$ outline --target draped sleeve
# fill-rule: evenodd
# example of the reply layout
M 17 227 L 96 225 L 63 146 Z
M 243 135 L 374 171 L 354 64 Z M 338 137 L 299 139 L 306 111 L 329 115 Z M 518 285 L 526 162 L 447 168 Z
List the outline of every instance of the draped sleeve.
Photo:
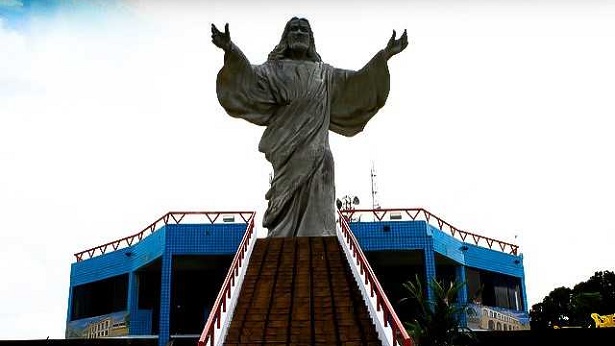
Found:
M 262 65 L 258 66 L 251 65 L 248 60 L 238 47 L 237 48 L 233 43 L 231 49 L 225 53 L 224 60 L 224 64 L 217 76 L 216 87 L 217 96 L 220 104 L 230 116 L 243 119 L 258 125 L 266 126 L 277 105 L 272 95 L 270 84 L 268 80 L 268 71 L 267 67 Z
M 362 131 L 368 122 L 385 103 L 388 96 L 390 84 L 390 77 L 384 51 L 379 51 L 360 71 L 354 71 L 339 69 L 333 69 L 331 79 L 331 116 L 329 130 L 344 136 L 353 136 Z

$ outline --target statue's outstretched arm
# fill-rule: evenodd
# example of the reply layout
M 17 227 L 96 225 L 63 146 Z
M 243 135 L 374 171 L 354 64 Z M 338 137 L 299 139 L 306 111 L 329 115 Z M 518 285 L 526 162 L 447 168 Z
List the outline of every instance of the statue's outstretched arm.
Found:
M 224 32 L 219 31 L 215 25 L 216 24 L 211 24 L 212 37 L 212 41 L 216 46 L 220 48 L 226 52 L 231 49 L 231 41 L 229 29 L 229 25 L 230 24 L 226 23 Z
M 396 31 L 394 29 L 393 33 L 386 46 L 383 50 L 386 59 L 388 59 L 404 50 L 408 44 L 407 31 L 405 30 L 398 40 L 396 37 Z
M 333 82 L 331 109 L 331 123 L 329 128 L 334 132 L 346 136 L 353 136 L 362 131 L 368 122 L 385 103 L 388 96 L 390 85 L 390 76 L 387 64 L 388 59 L 404 50 L 408 44 L 407 33 L 405 30 L 398 40 L 394 31 L 385 48 L 379 51 L 364 67 L 357 71 L 335 69 L 333 76 Z
M 240 61 L 247 66 L 250 65 L 249 61 L 242 52 L 232 41 L 230 35 L 229 29 L 229 25 L 230 24 L 226 23 L 224 32 L 221 32 L 213 23 L 211 27 L 212 35 L 212 41 L 214 44 L 225 52 L 225 61 L 231 59 L 236 61 Z
M 386 62 L 393 56 L 403 51 L 408 45 L 407 31 L 405 29 L 401 36 L 396 40 L 396 31 L 393 29 L 393 33 L 386 46 L 386 47 L 381 50 L 360 70 L 358 72 L 362 74 L 371 69 L 376 65 L 383 63 L 386 65 Z
M 216 92 L 220 103 L 229 115 L 243 119 L 258 125 L 266 125 L 274 109 L 276 104 L 266 79 L 263 75 L 263 69 L 258 66 L 252 66 L 240 49 L 231 41 L 227 23 L 224 32 L 219 31 L 212 23 L 212 42 L 218 47 L 224 51 L 224 64 L 218 74 L 216 82 Z M 260 79 L 264 83 L 259 83 Z

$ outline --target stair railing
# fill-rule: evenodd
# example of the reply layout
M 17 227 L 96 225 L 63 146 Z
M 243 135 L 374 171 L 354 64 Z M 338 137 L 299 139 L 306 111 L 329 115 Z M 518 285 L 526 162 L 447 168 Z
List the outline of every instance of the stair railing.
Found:
M 230 267 L 221 289 L 216 299 L 204 328 L 198 341 L 198 346 L 210 345 L 208 346 L 222 345 L 236 305 L 251 255 L 257 239 L 257 233 L 254 226 L 254 213 L 248 221 L 248 226 Z
M 338 211 L 338 215 L 339 221 L 337 229 L 337 236 L 342 246 L 356 281 L 360 289 L 378 333 L 383 345 L 392 346 L 398 345 L 405 346 L 414 346 L 413 340 L 408 334 L 385 294 L 381 286 L 349 226 L 347 219 L 343 214 Z

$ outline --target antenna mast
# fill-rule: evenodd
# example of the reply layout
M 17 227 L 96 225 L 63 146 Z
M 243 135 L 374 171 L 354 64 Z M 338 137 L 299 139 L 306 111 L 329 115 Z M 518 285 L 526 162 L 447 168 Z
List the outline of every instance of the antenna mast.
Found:
M 371 187 L 372 203 L 372 207 L 374 210 L 379 209 L 381 208 L 377 199 L 377 195 L 376 176 L 374 164 L 372 161 L 372 165 L 370 173 L 371 179 Z

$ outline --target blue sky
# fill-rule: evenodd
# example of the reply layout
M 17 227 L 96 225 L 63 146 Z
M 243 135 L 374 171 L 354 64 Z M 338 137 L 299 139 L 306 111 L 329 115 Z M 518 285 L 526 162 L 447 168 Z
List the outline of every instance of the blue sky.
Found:
M 65 19 L 78 20 L 99 20 L 105 16 L 109 15 L 116 16 L 129 9 L 127 2 L 119 0 L 91 0 L 87 1 L 71 0 L 0 0 L 0 17 L 3 21 L 6 28 L 21 31 L 26 31 L 32 27 L 34 21 L 46 21 L 58 16 Z
M 38 16 L 43 18 L 53 16 L 59 9 L 69 9 L 77 7 L 77 2 L 73 1 L 59 0 L 49 0 L 45 1 L 35 0 L 0 0 L 0 15 L 5 21 L 8 27 L 11 27 L 21 29 L 26 28 L 31 20 L 35 20 Z
M 75 252 L 133 234 L 170 210 L 254 210 L 262 216 L 270 167 L 256 148 L 263 129 L 225 115 L 215 96 L 215 77 L 222 63 L 222 53 L 210 43 L 210 25 L 229 23 L 232 38 L 254 64 L 263 62 L 279 38 L 284 25 L 291 16 L 306 16 L 313 26 L 318 52 L 325 62 L 341 68 L 358 69 L 386 44 L 393 30 L 407 29 L 410 43 L 407 50 L 390 60 L 391 90 L 386 105 L 357 137 L 330 136 L 335 163 L 337 195 L 359 195 L 363 207 L 371 207 L 370 167 L 376 167 L 379 204 L 384 207 L 424 207 L 460 229 L 518 244 L 524 256 L 529 304 L 537 303 L 556 286 L 571 286 L 590 277 L 596 270 L 613 270 L 612 254 L 615 232 L 610 217 L 615 206 L 615 167 L 612 162 L 615 70 L 615 6 L 607 1 L 396 1 L 366 2 L 296 1 L 289 3 L 278 1 L 83 1 L 12 2 L 0 0 L 0 209 L 5 231 L 0 233 L 0 270 L 5 280 L 0 288 L 0 339 L 63 338 L 70 267 Z
M 6 27 L 11 28 L 22 28 L 26 26 L 31 16 L 35 15 L 37 11 L 31 8 L 29 1 L 13 0 L 4 0 L 0 2 L 0 18 L 2 18 Z M 49 7 L 48 10 L 50 10 L 54 7 Z M 52 4 L 51 0 L 49 3 Z

